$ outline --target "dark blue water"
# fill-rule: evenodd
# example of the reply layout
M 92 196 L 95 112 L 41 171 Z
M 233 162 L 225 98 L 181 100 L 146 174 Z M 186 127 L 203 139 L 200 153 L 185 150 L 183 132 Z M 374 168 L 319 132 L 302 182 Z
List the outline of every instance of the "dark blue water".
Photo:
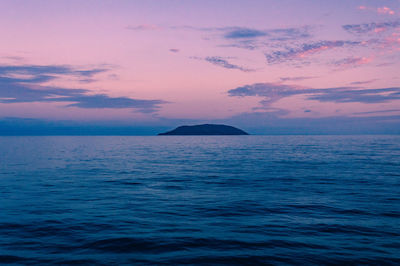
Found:
M 172 137 L 89 137 L 0 137 L 0 263 L 31 264 L 192 264 L 245 264 L 249 265 L 262 264 L 400 264 L 400 136 L 290 136 Z

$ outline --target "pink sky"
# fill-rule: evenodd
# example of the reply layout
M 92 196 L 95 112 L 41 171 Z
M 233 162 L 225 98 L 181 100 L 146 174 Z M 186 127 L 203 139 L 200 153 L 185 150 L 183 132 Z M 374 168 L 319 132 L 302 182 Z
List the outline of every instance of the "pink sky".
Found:
M 0 118 L 9 117 L 60 120 L 94 120 L 142 121 L 179 120 L 220 121 L 261 113 L 267 115 L 273 114 L 277 119 L 376 116 L 400 116 L 400 0 L 343 1 L 258 1 L 254 0 L 230 1 L 213 0 L 207 1 L 29 1 L 5 0 L 0 2 L 0 89 Z

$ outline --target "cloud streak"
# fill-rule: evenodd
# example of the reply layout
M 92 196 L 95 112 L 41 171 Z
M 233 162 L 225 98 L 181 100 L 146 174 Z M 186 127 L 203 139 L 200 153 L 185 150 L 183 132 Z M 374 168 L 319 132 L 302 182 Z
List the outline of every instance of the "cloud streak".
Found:
M 358 24 L 351 24 L 343 25 L 342 28 L 349 33 L 359 35 L 373 32 L 374 33 L 379 33 L 394 29 L 400 28 L 400 20 L 396 20 L 394 21 L 390 21 L 375 23 L 377 22 Z
M 394 15 L 396 12 L 390 8 L 385 6 L 383 7 L 377 8 L 377 12 L 380 14 L 385 14 Z
M 223 58 L 218 56 L 213 56 L 211 57 L 206 57 L 204 60 L 214 65 L 222 67 L 228 69 L 236 69 L 245 72 L 250 72 L 254 71 L 254 70 L 246 68 L 233 64 L 229 63 L 226 59 Z
M 371 62 L 372 62 L 372 58 L 364 57 L 349 57 L 342 59 L 333 61 L 332 64 L 333 66 L 338 67 L 338 68 L 343 70 L 344 69 L 353 68 L 368 64 Z
M 362 112 L 358 112 L 352 114 L 358 115 L 373 114 L 387 113 L 396 112 L 400 112 L 400 109 L 390 109 L 388 110 L 382 110 L 374 111 Z
M 363 85 L 372 83 L 378 80 L 379 79 L 373 79 L 364 81 L 358 81 L 352 82 L 349 84 L 354 85 Z
M 151 24 L 140 24 L 142 25 L 137 25 L 133 26 L 131 25 L 126 27 L 126 29 L 136 31 L 151 31 L 160 30 L 163 28 L 157 25 Z
M 307 43 L 303 44 L 299 47 L 293 48 L 287 48 L 283 50 L 274 51 L 270 53 L 266 53 L 265 56 L 266 59 L 269 64 L 274 64 L 286 62 L 293 60 L 303 59 L 311 56 L 320 52 L 349 46 L 353 46 L 360 45 L 360 42 L 354 41 L 356 42 L 350 41 L 317 41 L 319 42 Z
M 173 30 L 177 30 L 181 29 L 208 32 L 222 33 L 221 37 L 229 40 L 256 39 L 262 37 L 264 37 L 270 40 L 296 40 L 302 38 L 307 38 L 312 37 L 311 31 L 312 27 L 308 26 L 294 27 L 280 28 L 266 29 L 262 29 L 243 27 L 236 26 L 222 27 L 205 27 L 183 26 L 173 26 L 168 28 Z M 142 29 L 136 26 L 132 29 Z
M 100 68 L 82 69 L 78 69 L 74 67 L 65 65 L 0 65 L 0 76 L 3 80 L 9 78 L 10 83 L 11 82 L 38 83 L 42 83 L 57 79 L 61 76 L 77 78 L 81 83 L 87 83 L 96 81 L 94 78 L 95 75 L 109 71 L 109 68 Z M 16 78 L 21 77 L 23 78 Z
M 395 15 L 396 13 L 395 11 L 390 8 L 386 6 L 376 8 L 364 6 L 359 6 L 358 9 L 360 10 L 364 10 L 371 11 L 375 12 L 379 14 L 390 15 Z
M 300 76 L 298 77 L 282 77 L 279 79 L 283 82 L 290 81 L 301 81 L 315 78 L 316 77 L 308 76 Z
M 304 27 L 280 28 L 264 30 L 240 27 L 228 27 L 224 28 L 220 28 L 218 29 L 224 32 L 223 38 L 228 39 L 253 39 L 261 37 L 265 37 L 269 40 L 281 41 L 288 40 L 295 40 L 303 38 L 307 38 L 311 37 L 310 27 Z
M 396 87 L 372 89 L 361 89 L 358 87 L 339 87 L 318 89 L 292 85 L 286 85 L 279 83 L 257 83 L 255 84 L 242 86 L 228 91 L 228 96 L 240 97 L 255 96 L 264 98 L 261 103 L 266 106 L 267 106 L 283 98 L 284 98 L 296 95 L 304 95 L 309 100 L 315 100 L 321 102 L 350 103 L 382 103 L 396 100 L 400 100 L 400 87 Z
M 269 35 L 268 34 L 267 32 L 254 29 L 246 28 L 233 28 L 235 29 L 230 29 L 224 34 L 224 38 L 229 39 L 236 39 L 251 38 L 255 38 L 265 36 Z
M 218 45 L 221 47 L 232 47 L 250 50 L 254 50 L 276 42 L 295 41 L 302 39 L 312 38 L 311 32 L 312 26 L 291 27 L 285 28 L 263 29 L 243 27 L 203 27 L 205 28 L 189 26 L 174 26 L 168 28 L 172 30 L 186 30 L 201 31 L 210 34 L 209 39 L 221 39 L 228 42 L 228 44 Z
M 43 102 L 68 103 L 65 107 L 94 108 L 131 108 L 143 113 L 151 113 L 156 111 L 160 106 L 167 102 L 160 100 L 150 100 L 134 99 L 126 97 L 111 97 L 105 94 L 90 94 L 90 90 L 82 89 L 63 88 L 47 86 L 40 84 L 55 79 L 58 74 L 82 77 L 91 77 L 106 70 L 102 69 L 77 70 L 69 66 L 34 66 L 0 66 L 0 103 L 6 104 L 17 103 Z
M 110 70 L 106 68 L 96 68 L 83 70 L 74 68 L 74 67 L 63 65 L 4 65 L 0 65 L 0 75 L 15 74 L 39 75 L 45 75 L 43 74 L 49 75 L 53 74 L 64 75 L 71 75 L 87 77 L 91 77 L 97 74 Z
M 225 40 L 230 42 L 230 44 L 222 46 L 241 48 L 243 49 L 254 50 L 277 42 L 296 41 L 302 39 L 312 38 L 311 27 L 307 26 L 302 27 L 280 28 L 263 30 L 251 28 L 238 27 L 234 27 L 216 28 L 215 30 L 224 32 L 222 36 Z

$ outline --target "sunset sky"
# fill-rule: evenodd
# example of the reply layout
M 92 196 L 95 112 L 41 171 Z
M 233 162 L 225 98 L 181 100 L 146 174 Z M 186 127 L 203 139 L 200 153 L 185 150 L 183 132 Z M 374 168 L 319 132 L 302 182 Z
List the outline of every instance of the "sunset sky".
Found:
M 38 1 L 0 0 L 0 129 L 20 125 L 78 125 L 127 126 L 133 128 L 148 128 L 149 135 L 158 129 L 198 123 L 227 123 L 259 134 L 278 133 L 356 133 L 400 133 L 400 0 L 345 0 L 339 1 L 323 0 L 225 0 L 71 1 Z

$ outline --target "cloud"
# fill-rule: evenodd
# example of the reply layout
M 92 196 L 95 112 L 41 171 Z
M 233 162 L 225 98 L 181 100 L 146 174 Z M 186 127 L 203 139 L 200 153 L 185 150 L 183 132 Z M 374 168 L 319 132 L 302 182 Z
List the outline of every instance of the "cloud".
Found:
M 151 113 L 157 110 L 161 104 L 166 103 L 165 101 L 157 100 L 144 100 L 134 99 L 126 97 L 110 97 L 106 95 L 102 94 L 98 94 L 94 95 L 81 95 L 67 98 L 62 100 L 69 102 L 76 102 L 67 106 L 71 107 L 88 108 L 133 108 L 143 113 Z M 54 100 L 59 101 L 59 98 Z
M 252 39 L 265 38 L 269 40 L 296 40 L 302 38 L 307 38 L 312 37 L 311 31 L 313 27 L 309 26 L 292 27 L 280 28 L 266 29 L 262 29 L 243 27 L 236 26 L 222 27 L 198 27 L 186 25 L 184 26 L 172 26 L 167 28 L 174 30 L 189 30 L 206 32 L 211 33 L 219 33 L 218 35 L 228 40 L 245 40 Z M 133 29 L 142 29 L 142 27 L 139 27 L 130 27 Z
M 400 115 L 382 116 L 352 116 L 354 117 L 339 116 L 312 118 L 308 117 L 296 118 L 281 117 L 280 112 L 263 112 L 258 112 L 244 113 L 216 122 L 235 125 L 243 129 L 252 134 L 283 135 L 301 134 L 302 135 L 341 134 L 400 134 Z
M 378 48 L 384 49 L 389 51 L 394 49 L 395 50 L 399 50 L 400 44 L 400 32 L 392 32 L 390 35 L 386 36 L 378 42 Z
M 367 103 L 382 103 L 396 100 L 400 100 L 400 87 L 383 88 L 373 89 L 361 89 L 357 87 L 339 87 L 318 89 L 292 85 L 286 85 L 279 83 L 257 83 L 255 84 L 242 86 L 228 91 L 229 96 L 243 97 L 250 96 L 255 96 L 264 98 L 261 102 L 265 107 L 283 98 L 298 95 L 304 95 L 309 100 L 315 100 L 321 102 L 350 103 L 350 102 Z
M 307 76 L 301 76 L 297 77 L 281 77 L 280 80 L 284 82 L 289 81 L 300 81 L 310 79 L 316 78 L 317 77 Z
M 5 103 L 27 102 L 46 101 L 54 99 L 57 97 L 62 97 L 67 98 L 82 95 L 89 91 L 82 89 L 68 89 L 51 87 L 47 87 L 35 85 L 33 86 L 20 83 L 18 79 L 16 82 L 6 79 L 0 78 L 0 102 Z
M 351 103 L 349 102 L 370 103 L 382 103 L 400 99 L 400 87 L 385 88 L 371 89 L 360 89 L 349 87 L 340 88 L 320 89 L 320 93 L 318 93 L 308 96 L 308 99 L 312 100 L 316 100 L 322 102 Z
M 361 81 L 357 81 L 349 83 L 352 85 L 362 85 L 369 84 L 373 82 L 379 80 L 377 79 L 372 79 L 371 80 Z
M 372 62 L 372 58 L 364 57 L 349 57 L 342 59 L 333 61 L 331 64 L 341 69 L 353 68 L 361 66 L 369 63 Z
M 3 59 L 19 62 L 22 62 L 25 58 L 20 56 L 1 56 L 2 60 Z
M 37 86 L 34 88 L 30 88 L 27 86 L 8 82 L 0 79 L 0 103 L 18 103 L 41 102 L 55 102 L 59 103 L 66 102 L 71 103 L 65 106 L 68 107 L 91 108 L 112 108 L 116 109 L 123 108 L 132 108 L 143 113 L 149 113 L 154 112 L 158 109 L 160 105 L 166 103 L 165 101 L 157 100 L 141 100 L 124 97 L 111 97 L 104 94 L 98 94 L 90 95 L 90 90 L 78 89 L 71 89 Z
M 311 37 L 310 31 L 310 27 L 306 26 L 305 27 L 289 28 L 282 28 L 263 30 L 247 28 L 239 27 L 232 27 L 220 28 L 218 29 L 224 31 L 224 38 L 229 39 L 252 39 L 262 37 L 267 37 L 268 40 L 282 41 L 289 40 L 293 40 L 303 38 L 307 38 Z
M 270 37 L 269 40 L 277 41 L 281 41 L 294 40 L 303 39 L 312 37 L 312 34 L 310 33 L 311 27 L 309 26 L 303 26 L 305 27 L 289 28 L 272 29 L 267 31 Z
M 343 29 L 349 33 L 357 36 L 361 42 L 361 46 L 375 50 L 379 49 L 379 53 L 372 51 L 376 56 L 380 56 L 384 54 L 390 54 L 399 51 L 400 47 L 400 20 L 392 20 L 394 21 L 378 22 L 360 24 L 356 24 L 342 25 Z M 385 66 L 383 65 L 377 65 L 380 66 Z
M 246 40 L 241 39 L 239 40 L 233 40 L 235 41 L 228 44 L 219 45 L 219 47 L 231 47 L 244 49 L 249 50 L 255 50 L 259 48 L 260 44 L 254 40 L 252 39 L 244 39 Z
M 58 65 L 0 65 L 0 75 L 15 73 L 20 74 L 27 74 L 36 75 L 45 73 L 48 74 L 79 74 L 87 76 L 100 72 L 96 69 L 92 70 L 76 70 L 70 66 Z
M 106 68 L 78 69 L 74 67 L 65 65 L 0 65 L 0 76 L 3 80 L 9 78 L 11 82 L 41 83 L 48 81 L 53 80 L 61 76 L 67 76 L 85 80 L 89 79 L 94 82 L 93 76 L 110 70 Z
M 390 109 L 388 110 L 380 110 L 374 111 L 362 112 L 358 112 L 352 114 L 358 115 L 373 114 L 385 113 L 396 112 L 400 112 L 400 109 Z
M 233 47 L 251 50 L 270 45 L 273 43 L 291 41 L 313 37 L 310 32 L 311 28 L 310 26 L 305 26 L 301 27 L 281 28 L 263 30 L 257 29 L 238 27 L 233 27 L 215 28 L 214 30 L 223 32 L 223 38 L 231 43 L 225 44 L 220 46 L 227 47 Z M 209 31 L 211 29 L 206 29 Z
M 380 14 L 385 14 L 394 15 L 395 13 L 395 11 L 394 11 L 388 7 L 384 6 L 384 7 L 377 8 L 377 12 Z
M 339 48 L 347 46 L 352 46 L 359 45 L 361 42 L 343 41 L 317 41 L 319 42 L 307 43 L 303 44 L 299 47 L 295 48 L 286 48 L 285 50 L 275 51 L 270 53 L 266 53 L 265 56 L 269 64 L 273 64 L 285 62 L 292 60 L 301 59 L 308 57 L 320 52 L 333 49 L 335 48 Z
M 391 66 L 395 64 L 394 62 L 389 62 L 385 63 L 377 64 L 376 67 L 384 67 Z
M 228 91 L 228 96 L 234 96 L 241 97 L 252 96 L 263 97 L 262 104 L 266 106 L 283 98 L 298 94 L 305 93 L 303 88 L 291 85 L 286 85 L 279 83 L 257 83 L 255 84 L 242 86 Z
M 57 87 L 45 86 L 41 84 L 56 78 L 53 74 L 76 75 L 80 77 L 91 77 L 106 70 L 102 69 L 77 70 L 69 66 L 31 66 L 0 66 L 0 103 L 6 104 L 15 103 L 46 102 L 69 103 L 66 107 L 93 108 L 132 108 L 140 112 L 146 113 L 155 112 L 160 105 L 167 102 L 160 100 L 148 100 L 134 99 L 126 97 L 113 97 L 103 94 L 90 94 L 89 90 L 83 89 L 61 88 Z
M 207 34 L 207 37 L 203 37 L 203 39 L 212 40 L 216 39 L 225 41 L 217 47 L 232 47 L 250 50 L 254 50 L 277 43 L 292 41 L 297 41 L 301 39 L 312 38 L 311 32 L 314 27 L 310 26 L 290 27 L 284 28 L 262 29 L 236 26 L 218 27 L 199 27 L 187 25 L 175 26 L 169 26 L 161 27 L 157 25 L 147 24 L 141 24 L 143 25 L 127 26 L 126 29 L 136 31 L 152 31 L 164 29 L 175 31 L 192 31 L 203 32 Z M 171 52 L 175 52 L 174 50 L 170 50 Z
M 390 8 L 385 6 L 376 8 L 372 7 L 363 6 L 359 6 L 358 9 L 361 10 L 368 11 L 372 11 L 377 13 L 380 14 L 395 15 L 396 13 L 395 11 Z
M 238 28 L 231 29 L 227 31 L 224 35 L 225 38 L 230 39 L 236 39 L 249 38 L 253 38 L 260 37 L 268 35 L 266 32 L 254 29 L 246 28 L 242 28 L 236 27 Z
M 182 30 L 201 31 L 212 35 L 207 38 L 210 39 L 218 38 L 228 42 L 217 46 L 222 47 L 232 47 L 253 50 L 270 45 L 270 44 L 278 42 L 295 41 L 312 37 L 311 30 L 314 28 L 310 26 L 291 27 L 285 28 L 263 29 L 233 26 L 227 27 L 199 27 L 189 26 L 174 26 L 169 28 L 173 30 Z
M 217 56 L 213 56 L 211 57 L 206 57 L 204 60 L 215 65 L 225 68 L 230 69 L 236 69 L 245 72 L 250 72 L 255 70 L 245 68 L 240 66 L 229 63 L 227 60 L 221 57 Z
M 387 31 L 391 29 L 395 29 L 400 27 L 400 20 L 395 20 L 397 21 L 391 21 L 375 23 L 375 22 L 371 23 L 357 24 L 351 24 L 343 25 L 342 28 L 349 33 L 358 35 L 362 34 L 371 33 L 369 32 L 379 33 Z
M 180 50 L 175 48 L 172 48 L 168 50 L 171 52 L 176 53 L 180 52 Z
M 75 73 L 80 76 L 87 77 L 91 77 L 97 74 L 108 71 L 108 69 L 91 69 L 89 70 L 76 70 Z M 74 73 L 73 71 L 72 74 Z
M 125 28 L 129 30 L 140 31 L 150 31 L 161 30 L 162 28 L 160 26 L 152 24 L 143 24 L 139 25 L 133 26 L 130 25 Z

